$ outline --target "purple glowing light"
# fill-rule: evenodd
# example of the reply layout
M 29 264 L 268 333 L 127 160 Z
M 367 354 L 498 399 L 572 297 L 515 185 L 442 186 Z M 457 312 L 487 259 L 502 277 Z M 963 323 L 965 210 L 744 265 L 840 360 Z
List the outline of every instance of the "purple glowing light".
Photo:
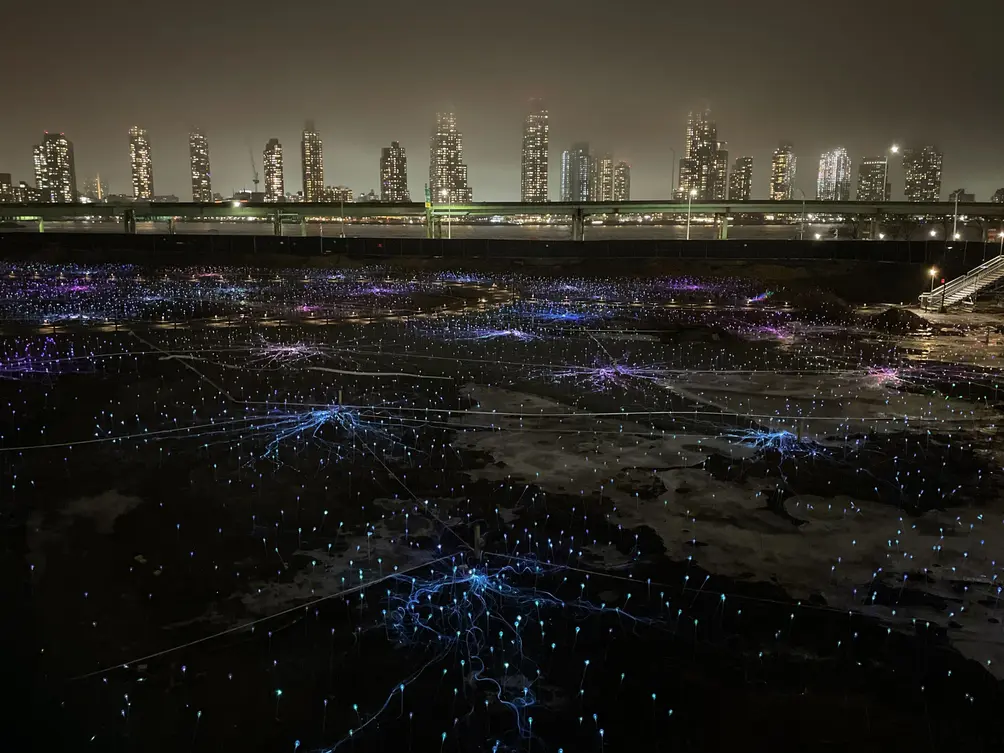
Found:
M 589 368 L 575 367 L 551 373 L 551 378 L 558 380 L 572 379 L 582 381 L 595 389 L 602 390 L 613 387 L 626 388 L 630 387 L 631 383 L 639 380 L 646 381 L 655 381 L 666 376 L 666 371 L 658 368 L 633 366 L 621 364 L 613 364 Z
M 327 353 L 318 346 L 304 342 L 297 342 L 293 343 L 266 343 L 254 351 L 255 357 L 251 363 L 277 367 L 307 361 L 316 357 L 323 356 Z
M 539 335 L 519 329 L 489 329 L 485 330 L 475 330 L 475 339 L 498 339 L 509 338 L 524 342 L 541 339 Z
M 889 387 L 894 388 L 903 384 L 904 382 L 899 369 L 892 367 L 873 367 L 868 370 L 868 384 L 874 387 Z

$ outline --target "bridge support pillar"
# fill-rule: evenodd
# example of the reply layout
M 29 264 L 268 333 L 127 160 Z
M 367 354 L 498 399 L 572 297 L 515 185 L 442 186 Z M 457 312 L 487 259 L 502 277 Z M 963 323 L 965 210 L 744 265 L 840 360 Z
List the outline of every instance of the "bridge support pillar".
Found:
M 281 213 L 277 210 L 274 215 L 272 220 L 273 228 L 273 234 L 276 236 L 281 236 L 282 232 Z
M 585 229 L 585 216 L 581 207 L 575 207 L 572 214 L 571 237 L 572 241 L 584 241 Z
M 39 233 L 43 233 L 44 231 L 44 222 L 43 218 L 39 217 L 37 221 L 37 228 Z
M 169 234 L 173 235 L 176 234 L 176 218 L 172 216 L 169 219 L 168 227 L 169 231 Z
M 873 215 L 870 219 L 870 240 L 879 240 L 880 228 L 880 219 L 878 215 Z
M 122 217 L 123 227 L 124 232 L 128 234 L 134 234 L 137 232 L 136 225 L 136 218 L 135 209 L 128 208 L 124 210 Z
M 300 219 L 301 232 L 301 236 L 304 237 L 307 235 L 307 222 L 305 216 L 301 216 Z
M 718 225 L 718 231 L 717 236 L 718 240 L 728 240 L 728 214 L 722 214 L 720 215 L 716 215 L 716 221 Z

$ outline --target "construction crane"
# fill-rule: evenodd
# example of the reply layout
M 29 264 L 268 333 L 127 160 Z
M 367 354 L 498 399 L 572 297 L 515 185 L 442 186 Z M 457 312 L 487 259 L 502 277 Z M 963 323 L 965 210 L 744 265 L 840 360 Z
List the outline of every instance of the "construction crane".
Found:
M 251 164 L 253 177 L 253 193 L 259 193 L 259 175 L 255 164 L 253 151 L 250 146 L 248 148 L 249 152 L 249 156 Z

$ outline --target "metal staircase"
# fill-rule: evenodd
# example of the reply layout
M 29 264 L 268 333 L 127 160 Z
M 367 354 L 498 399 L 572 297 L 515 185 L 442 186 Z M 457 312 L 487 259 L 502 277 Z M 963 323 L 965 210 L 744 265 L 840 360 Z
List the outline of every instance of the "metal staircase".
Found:
M 967 300 L 973 300 L 980 291 L 994 284 L 1004 277 L 1004 254 L 994 257 L 968 272 L 964 275 L 949 281 L 938 287 L 923 293 L 919 296 L 921 305 L 926 309 L 931 308 L 947 308 Z

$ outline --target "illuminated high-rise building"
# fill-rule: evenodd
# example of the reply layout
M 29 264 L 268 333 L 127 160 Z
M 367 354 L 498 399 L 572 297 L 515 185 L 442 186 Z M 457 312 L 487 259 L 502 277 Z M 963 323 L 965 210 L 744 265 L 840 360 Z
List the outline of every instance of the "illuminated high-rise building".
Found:
M 994 193 L 991 198 L 991 202 L 998 204 L 1004 204 L 1004 188 L 998 188 Z
M 629 165 L 622 161 L 617 163 L 614 168 L 613 187 L 613 202 L 623 202 L 631 200 L 631 170 Z
M 282 146 L 277 138 L 272 138 L 267 143 L 263 152 L 264 196 L 265 202 L 283 202 L 285 197 L 284 180 L 283 155 Z
M 849 201 L 851 192 L 851 162 L 845 148 L 837 147 L 821 155 L 817 180 L 817 188 L 816 199 L 822 201 Z
M 752 189 L 753 157 L 744 156 L 736 159 L 731 172 L 729 183 L 729 194 L 728 199 L 731 201 L 747 201 L 751 199 Z
M 856 197 L 857 201 L 881 202 L 890 200 L 891 186 L 888 179 L 889 173 L 889 162 L 887 157 L 870 157 L 862 159 L 859 166 Z
M 942 183 L 942 172 L 943 154 L 933 146 L 926 146 L 919 150 L 909 149 L 903 151 L 903 166 L 905 175 L 904 193 L 908 202 L 937 202 L 940 198 Z
M 684 158 L 680 159 L 678 197 L 687 197 L 693 190 L 695 201 L 709 201 L 724 199 L 727 189 L 728 152 L 726 142 L 719 142 L 716 123 L 710 119 L 710 111 L 705 111 L 700 113 L 691 113 L 688 120 Z
M 42 143 L 33 147 L 33 160 L 36 186 L 39 192 L 41 201 L 49 203 L 74 203 L 78 197 L 73 145 L 63 134 L 52 134 L 45 132 Z
M 524 122 L 521 164 L 521 198 L 524 203 L 542 203 L 548 201 L 549 115 L 541 100 L 534 99 L 530 104 L 530 110 Z
M 13 203 L 15 200 L 15 188 L 13 184 L 12 178 L 10 173 L 0 173 L 0 203 Z
M 152 200 L 154 196 L 154 188 L 151 149 L 146 130 L 134 125 L 129 131 L 130 156 L 133 195 L 136 200 Z
M 324 200 L 324 179 L 323 144 L 320 135 L 316 131 L 313 121 L 308 121 L 302 133 L 301 150 L 303 202 L 319 202 Z
M 193 203 L 212 203 L 211 177 L 208 142 L 204 133 L 197 128 L 191 132 L 189 138 L 191 175 Z
M 581 142 L 573 144 L 569 150 L 562 152 L 560 197 L 562 202 L 590 202 L 593 182 L 592 177 L 595 165 L 590 153 L 588 143 Z
M 452 204 L 466 204 L 472 201 L 472 189 L 468 184 L 468 167 L 463 161 L 463 137 L 457 126 L 455 113 L 437 113 L 437 121 L 430 140 L 430 170 L 429 187 L 433 202 L 448 202 Z
M 393 141 L 389 147 L 384 147 L 381 152 L 380 165 L 380 202 L 410 202 L 410 195 L 408 187 L 407 164 L 406 152 L 399 142 Z
M 614 162 L 611 155 L 607 154 L 595 158 L 592 164 L 591 177 L 591 185 L 589 197 L 591 201 L 598 201 L 608 202 L 613 201 L 614 191 Z
M 45 154 L 45 149 L 44 145 L 40 144 L 33 147 L 33 164 L 35 183 L 36 188 L 39 192 L 40 196 L 45 197 L 43 201 L 50 201 L 49 196 L 48 172 Z
M 726 142 L 717 142 L 717 147 L 715 153 L 714 167 L 712 173 L 710 189 L 712 201 L 726 201 L 728 192 L 728 159 L 729 155 Z
M 774 201 L 786 201 L 793 199 L 794 184 L 796 173 L 796 158 L 791 144 L 782 142 L 773 154 L 771 170 L 770 193 L 770 199 Z

